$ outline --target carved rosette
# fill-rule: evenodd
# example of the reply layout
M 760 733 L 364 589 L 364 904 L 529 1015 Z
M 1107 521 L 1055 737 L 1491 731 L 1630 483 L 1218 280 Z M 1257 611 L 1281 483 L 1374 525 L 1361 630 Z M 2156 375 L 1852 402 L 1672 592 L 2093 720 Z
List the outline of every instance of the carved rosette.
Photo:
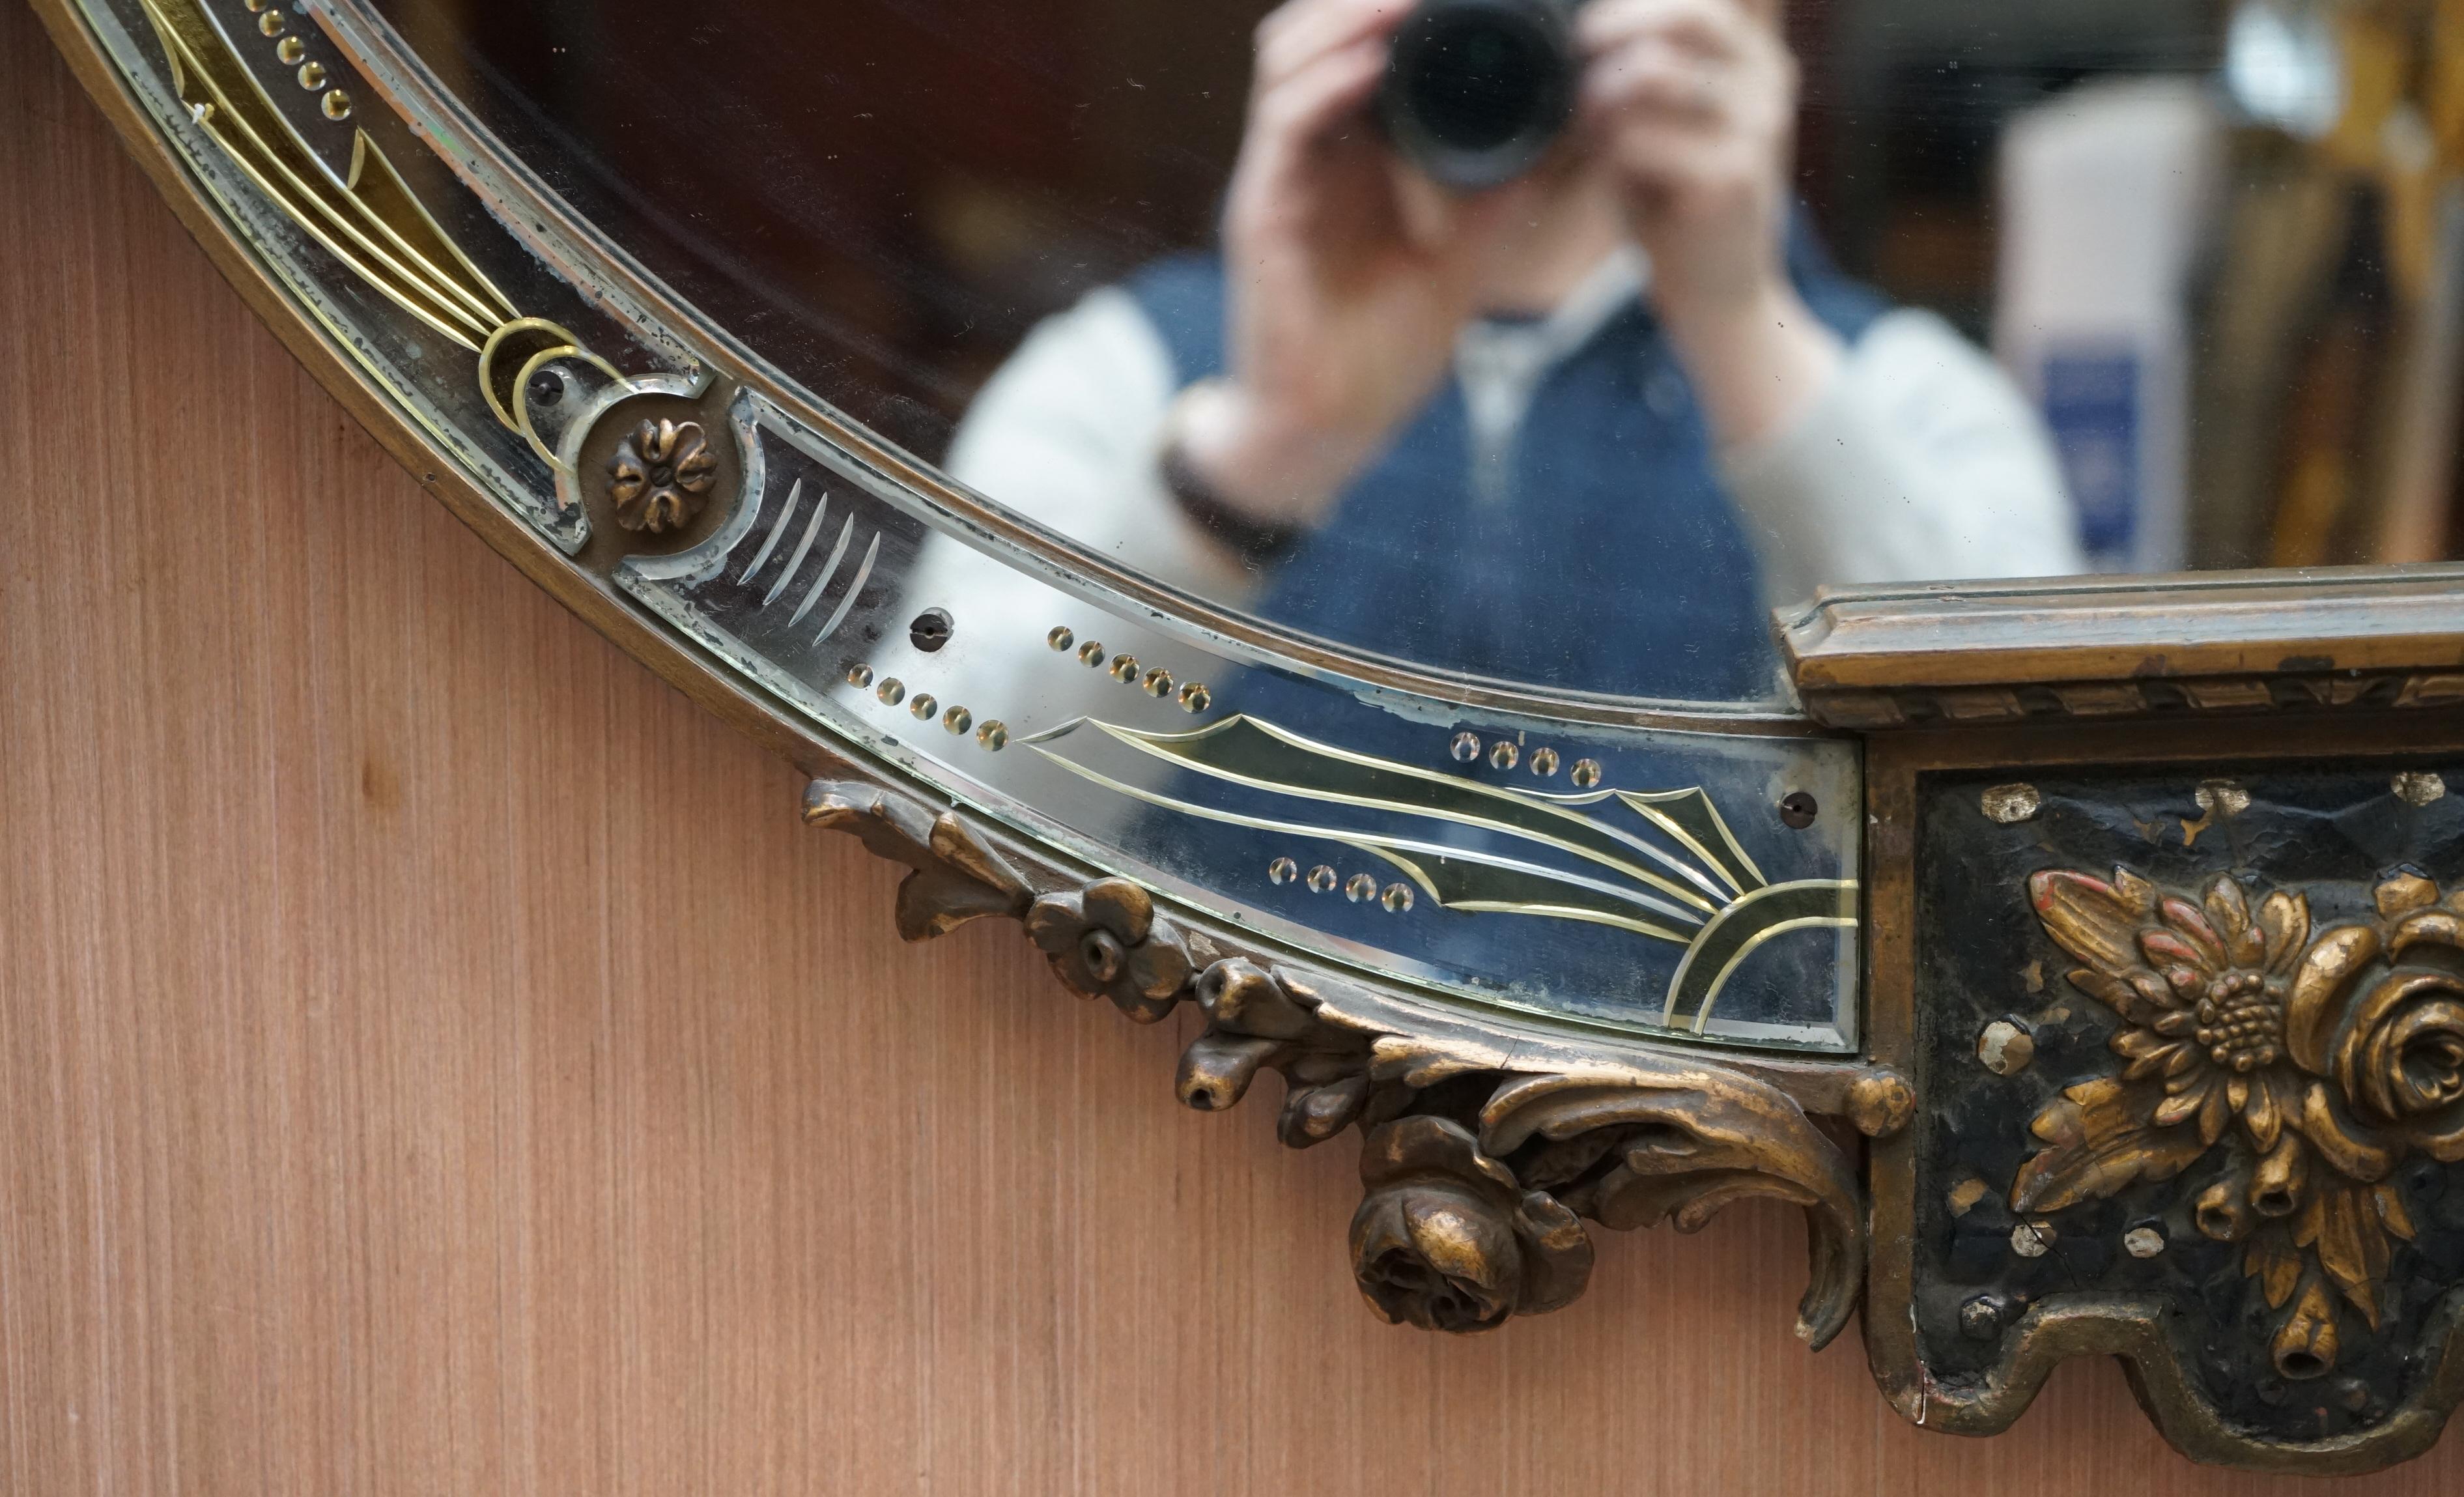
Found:
M 897 928 L 908 940 L 929 939 L 986 914 L 1020 919 L 1065 986 L 1085 998 L 1106 998 L 1134 1022 L 1156 1023 L 1189 1001 L 1207 1022 L 1181 1058 L 1175 1089 L 1184 1104 L 1202 1112 L 1231 1108 L 1267 1069 L 1286 1080 L 1277 1134 L 1287 1146 L 1304 1149 L 1358 1127 L 1364 1197 L 1349 1233 L 1354 1276 L 1370 1308 L 1388 1322 L 1471 1332 L 1570 1304 L 1587 1285 L 1594 1257 L 1586 1221 L 1620 1230 L 1666 1222 L 1691 1232 L 1730 1201 L 1759 1195 L 1800 1205 L 1808 1216 L 1813 1279 L 1800 1311 L 1799 1335 L 1820 1347 L 1847 1323 L 1861 1289 L 1866 1252 L 1861 1198 L 1848 1160 L 1793 1100 L 1771 1086 L 1720 1068 L 1644 1057 L 1579 1074 L 1503 1069 L 1344 1015 L 1305 973 L 1245 954 L 1221 955 L 1164 917 L 1146 890 L 1119 877 L 1071 885 L 1060 869 L 1038 869 L 1058 886 L 1041 893 L 958 815 L 871 785 L 815 781 L 806 793 L 807 823 L 847 832 L 913 870 L 898 891 Z M 1874 1105 L 1905 1120 L 1904 1085 Z
M 1158 1022 L 1178 1003 L 1193 976 L 1192 962 L 1176 931 L 1156 919 L 1151 895 L 1132 882 L 1112 877 L 1075 891 L 1037 899 L 1024 920 L 1028 936 L 1048 958 L 1063 985 L 1084 998 L 1109 998 L 1124 1015 L 1143 1024 Z
M 2344 1312 L 2379 1328 L 2391 1255 L 2416 1229 L 2394 1170 L 2414 1153 L 2445 1163 L 2464 1158 L 2464 894 L 2443 900 L 2431 880 L 2404 872 L 2376 886 L 2376 918 L 2314 934 L 2305 895 L 2277 890 L 2255 905 L 2235 878 L 2218 876 L 2199 897 L 2163 892 L 2124 868 L 2108 882 L 2068 870 L 2039 872 L 2029 881 L 2035 910 L 2053 940 L 2083 963 L 2068 980 L 2123 1019 L 2109 1045 L 2119 1063 L 2114 1074 L 2070 1087 L 2030 1125 L 2041 1146 L 2023 1164 L 2010 1193 L 2013 1211 L 2044 1213 L 2177 1176 L 2216 1155 L 2223 1168 L 2198 1188 L 2192 1219 L 2202 1236 L 2241 1246 L 2240 1265 L 2277 1316 L 2269 1354 L 2279 1375 L 2297 1380 L 2320 1377 L 2337 1366 Z
M 615 502 L 617 521 L 627 530 L 658 534 L 687 526 L 699 515 L 717 477 L 717 459 L 706 443 L 703 429 L 697 422 L 645 418 L 619 445 L 609 463 L 608 496 Z

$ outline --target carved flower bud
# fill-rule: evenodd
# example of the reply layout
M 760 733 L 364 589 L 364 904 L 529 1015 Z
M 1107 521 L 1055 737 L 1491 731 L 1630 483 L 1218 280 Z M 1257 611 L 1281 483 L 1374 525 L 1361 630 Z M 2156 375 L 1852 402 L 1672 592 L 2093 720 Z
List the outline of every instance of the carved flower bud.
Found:
M 1238 1104 L 1261 1069 L 1285 1046 L 1275 1039 L 1229 1034 L 1210 1030 L 1192 1043 L 1181 1058 L 1175 1090 L 1184 1105 L 1199 1111 L 1221 1111 Z
M 1278 1120 L 1278 1139 L 1287 1147 L 1305 1148 L 1334 1136 L 1360 1115 L 1373 1088 L 1366 1073 L 1356 1073 L 1321 1086 L 1292 1086 Z
M 2306 1380 L 2322 1376 L 2334 1367 L 2339 1354 L 2339 1334 L 2334 1298 L 2318 1276 L 2307 1278 L 2291 1314 L 2279 1329 L 2271 1345 L 2271 1357 L 2277 1372 L 2289 1380 Z
M 2194 1206 L 2194 1222 L 2200 1234 L 2213 1241 L 2230 1243 L 2242 1241 L 2255 1222 L 2250 1205 L 2251 1174 L 2247 1163 L 2237 1165 L 2200 1193 Z
M 1313 1018 L 1291 995 L 1278 977 L 1249 959 L 1236 958 L 1214 963 L 1199 978 L 1197 999 L 1214 1027 L 1230 1032 L 1280 1039 L 1297 1039 L 1308 1035 L 1314 1025 Z
M 1361 1168 L 1368 1193 L 1353 1220 L 1350 1237 L 1356 1281 L 1369 1304 L 1385 1320 L 1453 1332 L 1488 1330 L 1514 1314 L 1559 1309 L 1580 1293 L 1587 1282 L 1593 1256 L 1588 1233 L 1570 1210 L 1545 1193 L 1522 1191 L 1507 1166 L 1482 1153 L 1471 1133 L 1448 1119 L 1422 1115 L 1400 1118 L 1375 1131 L 1364 1148 Z
M 2278 1218 L 2289 1216 L 2301 1204 L 2308 1175 L 2308 1152 L 2298 1134 L 2285 1132 L 2275 1148 L 2259 1163 L 2252 1176 L 2249 1201 L 2261 1216 Z

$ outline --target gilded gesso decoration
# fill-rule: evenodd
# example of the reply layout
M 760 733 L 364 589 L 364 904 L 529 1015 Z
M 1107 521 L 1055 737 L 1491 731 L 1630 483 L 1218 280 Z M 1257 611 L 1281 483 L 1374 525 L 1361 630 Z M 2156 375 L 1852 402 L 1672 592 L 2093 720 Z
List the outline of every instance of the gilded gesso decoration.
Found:
M 2425 1447 L 2464 1388 L 2464 890 L 2436 876 L 2464 865 L 2464 806 L 2425 765 L 2166 773 L 2144 768 L 2026 780 L 1985 772 L 1933 780 L 1921 795 L 1914 909 L 1926 942 L 1914 985 L 1919 1121 L 1874 1164 L 1878 1218 L 1880 1283 L 1905 1284 L 1915 1312 L 1896 1335 L 1866 1325 L 1879 1367 L 1912 1417 L 1967 1433 L 1991 1432 L 2015 1418 L 2055 1360 L 2101 1351 L 2122 1354 L 2170 1439 L 2207 1459 L 2363 1470 Z
M 2464 1156 L 2464 896 L 2442 900 L 2428 878 L 2400 873 L 2376 887 L 2377 920 L 2314 933 L 2306 897 L 2280 890 L 2255 900 L 2233 875 L 2220 875 L 2198 897 L 2165 892 L 2124 868 L 2106 882 L 2069 870 L 2037 872 L 2028 886 L 2046 932 L 2083 965 L 2068 978 L 2123 1020 L 2109 1046 L 2123 1065 L 2116 1075 L 2072 1087 L 2030 1126 L 2044 1146 L 2027 1160 L 2009 1195 L 2014 1211 L 2050 1213 L 2143 1179 L 2168 1180 L 2215 1153 L 2225 1168 L 2196 1191 L 2195 1224 L 2206 1237 L 2243 1245 L 2242 1267 L 2281 1318 L 2270 1345 L 2275 1367 L 2289 1379 L 2322 1377 L 2337 1365 L 2342 1309 L 2380 1326 L 2383 1288 L 2395 1244 L 2417 1235 L 2394 1169 L 2414 1149 L 2445 1163 Z
M 814 781 L 804 798 L 807 824 L 856 835 L 873 851 L 912 870 L 897 892 L 896 927 L 908 940 L 927 939 L 986 915 L 1020 919 L 1065 986 L 1085 999 L 1107 998 L 1131 1020 L 1152 1024 L 1192 1001 L 1208 1022 L 1182 1057 L 1175 1089 L 1184 1105 L 1209 1112 L 1233 1106 L 1268 1068 L 1286 1080 L 1278 1135 L 1287 1146 L 1307 1149 L 1354 1126 L 1362 1132 L 1364 1199 L 1349 1233 L 1353 1270 L 1368 1307 L 1389 1321 L 1470 1332 L 1569 1305 L 1587 1286 L 1593 1258 L 1586 1219 L 1618 1230 L 1668 1222 L 1691 1232 L 1733 1200 L 1762 1195 L 1804 1208 L 1813 1278 L 1799 1311 L 1798 1334 L 1818 1348 L 1844 1329 L 1860 1294 L 1866 1251 L 1861 1195 L 1842 1151 L 1780 1090 L 1723 1066 L 1648 1055 L 1555 1070 L 1543 1051 L 1509 1058 L 1439 1036 L 1397 1031 L 1381 1021 L 1378 1003 L 1357 988 L 1220 942 L 1170 920 L 1144 888 L 1119 877 L 1076 884 L 1058 867 L 1024 872 L 966 818 L 865 783 Z M 1905 1108 L 1866 1108 L 1878 1134 L 1905 1123 Z

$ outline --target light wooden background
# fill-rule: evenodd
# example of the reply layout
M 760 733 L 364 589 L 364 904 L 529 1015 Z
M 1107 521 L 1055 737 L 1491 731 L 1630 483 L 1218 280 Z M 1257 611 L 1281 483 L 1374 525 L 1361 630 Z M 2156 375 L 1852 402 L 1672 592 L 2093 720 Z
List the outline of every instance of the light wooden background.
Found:
M 1874 1394 L 1854 1338 L 1809 1357 L 1787 1330 L 1802 1278 L 1802 1227 L 1782 1208 L 1741 1208 L 1700 1237 L 1604 1235 L 1595 1289 L 1573 1310 L 1466 1341 L 1375 1324 L 1351 1290 L 1340 1238 L 1356 1197 L 1352 1139 L 1296 1156 L 1273 1144 L 1270 1094 L 1225 1117 L 1178 1110 L 1168 1088 L 1183 1031 L 1140 1029 L 1065 996 L 1011 927 L 983 927 L 913 950 L 890 935 L 891 870 L 797 821 L 798 782 L 566 615 L 427 498 L 282 352 L 179 229 L 19 7 L 0 3 L 0 1486 L 8 1493 L 409 1494 L 1097 1493 L 2224 1493 L 2293 1487 L 2190 1467 L 2160 1445 L 2109 1364 L 2070 1365 L 2013 1434 L 1972 1442 L 1906 1428 Z M 2443 1452 L 2349 1491 L 2453 1493 L 2464 1481 L 2464 1447 Z

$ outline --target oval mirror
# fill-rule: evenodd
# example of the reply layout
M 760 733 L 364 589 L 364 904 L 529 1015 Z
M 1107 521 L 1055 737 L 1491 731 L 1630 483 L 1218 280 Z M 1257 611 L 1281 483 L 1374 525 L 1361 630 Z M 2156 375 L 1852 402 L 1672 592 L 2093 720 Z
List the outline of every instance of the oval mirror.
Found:
M 2464 669 L 2457 579 L 2456 436 L 2464 346 L 2464 21 L 2426 0 L 1199 0 L 1167 8 L 1111 0 L 35 0 L 125 85 L 121 125 L 294 343 L 473 525 L 597 626 L 813 774 L 804 815 L 907 865 L 899 928 L 918 940 L 984 915 L 1018 917 L 1069 987 L 1150 1023 L 1192 1002 L 1207 1016 L 1177 1084 L 1191 1106 L 1230 1106 L 1265 1068 L 1284 1074 L 1286 1142 L 1367 1133 L 1353 1266 L 1381 1314 L 1461 1330 L 1567 1303 L 1590 1271 L 1581 1223 L 1694 1222 L 1737 1194 L 1778 1196 L 1814 1222 L 1808 1339 L 1836 1334 L 1862 1292 L 1895 1296 L 1867 1332 L 1887 1390 L 1917 1421 L 1998 1429 L 2072 1343 L 2029 1307 L 2070 1216 L 2252 1139 L 2267 1216 L 2329 1201 L 2248 1254 L 2271 1327 L 2202 1395 L 2154 1352 L 2156 1311 L 2099 1299 L 2097 1348 L 2141 1355 L 2169 1436 L 2218 1460 L 2385 1461 L 2431 1438 L 2464 1374 L 2405 1384 L 2413 1341 L 2368 1341 L 2341 1415 L 2283 1400 L 2371 1331 L 2414 1221 L 2385 1178 L 2410 1148 L 2445 1163 L 2459 1042 L 2444 997 L 2332 1064 L 2328 1011 L 2362 961 L 2459 937 L 2442 771 L 2367 757 L 2453 752 Z M 2206 1196 L 2102 1210 L 2094 1273 L 2136 1285 L 2264 1228 Z M 1436 1179 L 1495 1219 L 1463 1272 L 1436 1268 L 1415 1191 Z M 1814 1113 L 1873 1139 L 1871 1199 Z M 2366 1002 L 2408 1003 L 2453 976 L 2440 956 Z M 2333 1110 L 2376 1097 L 2383 1130 L 2357 1141 Z

